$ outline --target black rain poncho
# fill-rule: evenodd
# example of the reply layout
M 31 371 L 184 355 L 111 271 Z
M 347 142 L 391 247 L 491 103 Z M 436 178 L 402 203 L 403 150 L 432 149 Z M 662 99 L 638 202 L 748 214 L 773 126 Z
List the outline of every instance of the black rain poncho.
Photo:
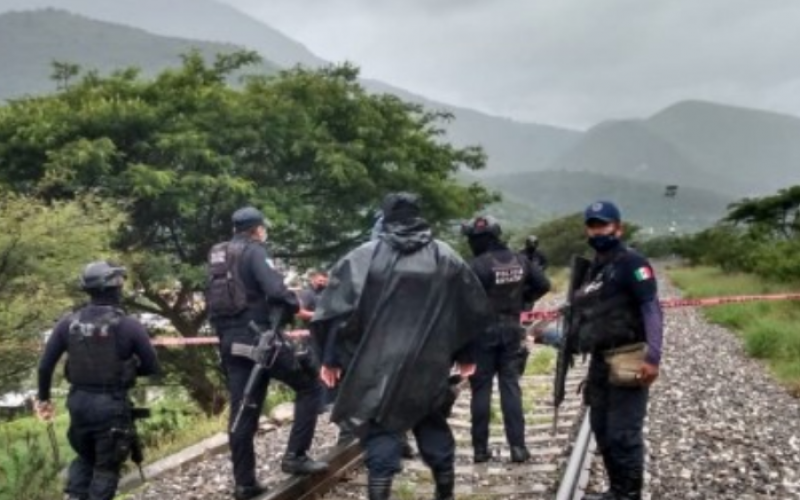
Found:
M 333 349 L 345 374 L 330 418 L 341 426 L 356 430 L 371 420 L 386 429 L 400 431 L 408 429 L 443 404 L 448 390 L 448 376 L 457 353 L 470 345 L 491 321 L 489 303 L 481 284 L 465 262 L 446 244 L 432 238 L 428 225 L 421 218 L 403 223 L 385 224 L 385 231 L 378 240 L 364 244 L 348 254 L 332 270 L 328 287 L 322 295 L 311 326 L 325 346 L 326 335 L 337 332 L 328 344 L 328 354 Z

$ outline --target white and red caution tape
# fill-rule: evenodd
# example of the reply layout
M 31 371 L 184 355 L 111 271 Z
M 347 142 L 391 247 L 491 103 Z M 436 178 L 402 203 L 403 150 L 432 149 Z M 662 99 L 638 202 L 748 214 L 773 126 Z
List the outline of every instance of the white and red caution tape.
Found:
M 667 309 L 686 307 L 699 307 L 721 305 L 725 304 L 764 301 L 800 300 L 800 293 L 784 293 L 780 294 L 745 295 L 701 298 L 668 298 L 660 301 L 662 308 Z M 160 337 L 153 340 L 153 344 L 157 346 L 172 347 L 191 345 L 213 345 L 219 342 L 217 337 L 194 337 L 190 338 L 176 337 Z M 559 309 L 523 311 L 520 316 L 521 323 L 528 323 L 539 320 L 556 320 L 561 314 Z M 286 333 L 290 336 L 300 337 L 309 335 L 307 330 L 296 330 Z
M 686 307 L 711 306 L 735 303 L 739 303 L 761 301 L 773 301 L 800 300 L 800 293 L 784 293 L 780 294 L 744 295 L 701 298 L 672 298 L 664 299 L 660 301 L 662 308 L 667 309 Z M 552 309 L 550 310 L 540 310 L 528 311 L 521 313 L 521 323 L 528 323 L 539 320 L 556 320 L 560 315 L 559 309 Z
M 660 301 L 662 308 L 667 309 L 687 307 L 701 307 L 727 304 L 753 302 L 800 300 L 800 293 L 781 293 L 779 294 L 744 295 L 701 298 L 668 298 Z M 219 339 L 215 336 L 191 337 L 168 337 L 162 336 L 152 340 L 153 345 L 163 347 L 177 347 L 199 345 L 215 345 L 219 343 Z M 540 320 L 556 320 L 562 312 L 558 309 L 523 311 L 519 320 L 524 324 Z M 37 350 L 41 347 L 24 344 L 0 346 L 0 351 L 23 348 Z M 290 337 L 304 337 L 309 335 L 308 330 L 294 330 L 285 333 Z
M 173 347 L 191 345 L 215 345 L 219 343 L 218 337 L 159 337 L 152 340 L 153 346 Z M 309 337 L 309 330 L 293 330 L 286 332 L 286 336 L 293 338 Z

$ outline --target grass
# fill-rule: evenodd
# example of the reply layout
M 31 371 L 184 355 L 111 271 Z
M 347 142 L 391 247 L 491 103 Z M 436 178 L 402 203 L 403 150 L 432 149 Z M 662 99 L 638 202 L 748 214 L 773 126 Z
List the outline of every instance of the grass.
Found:
M 554 368 L 556 360 L 556 350 L 547 346 L 536 345 L 527 363 L 525 371 L 525 376 L 542 375 L 546 375 L 551 373 Z
M 61 403 L 54 424 L 60 464 L 56 464 L 52 446 L 49 440 L 46 425 L 32 417 L 28 417 L 0 424 L 0 500 L 46 500 L 59 497 L 62 485 L 58 475 L 63 466 L 74 458 L 74 453 L 68 444 L 65 433 L 70 419 Z
M 800 322 L 800 301 L 779 301 L 775 302 L 757 302 L 716 306 L 704 308 L 703 312 L 707 319 L 735 331 L 742 339 L 748 356 L 764 361 L 779 381 L 787 386 L 793 395 L 800 397 L 800 330 L 797 326 Z M 781 293 L 800 290 L 800 283 L 790 284 L 772 283 L 756 276 L 740 273 L 727 274 L 716 268 L 706 267 L 672 269 L 668 271 L 669 276 L 687 297 L 696 298 L 714 296 Z
M 76 457 L 66 438 L 69 419 L 63 399 L 56 399 L 57 415 L 54 421 L 60 464 L 55 463 L 52 446 L 49 440 L 46 424 L 31 416 L 0 424 L 0 500 L 48 500 L 59 497 L 64 481 L 58 474 Z M 137 427 L 144 446 L 145 463 L 151 463 L 224 430 L 227 423 L 227 412 L 215 417 L 207 417 L 187 400 L 170 398 L 152 405 L 152 418 L 137 421 Z M 136 466 L 128 460 L 122 474 L 134 470 Z

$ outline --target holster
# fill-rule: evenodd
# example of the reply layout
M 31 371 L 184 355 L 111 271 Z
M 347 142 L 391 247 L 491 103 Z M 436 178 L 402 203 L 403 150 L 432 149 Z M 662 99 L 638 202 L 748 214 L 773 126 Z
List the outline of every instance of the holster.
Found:
M 112 452 L 114 463 L 122 465 L 131 455 L 133 446 L 135 439 L 135 431 L 129 427 L 115 427 L 110 430 L 113 444 Z
M 645 359 L 647 352 L 647 347 L 646 343 L 635 343 L 612 349 L 603 352 L 605 360 L 609 367 L 609 381 L 612 385 L 624 387 L 636 387 L 641 386 L 639 375 L 639 371 Z
M 461 391 L 466 381 L 467 380 L 462 379 L 460 375 L 456 374 L 457 375 L 451 375 L 448 379 L 448 388 L 440 400 L 440 404 L 437 405 L 441 413 L 445 418 L 449 418 L 452 414 L 452 410 Z

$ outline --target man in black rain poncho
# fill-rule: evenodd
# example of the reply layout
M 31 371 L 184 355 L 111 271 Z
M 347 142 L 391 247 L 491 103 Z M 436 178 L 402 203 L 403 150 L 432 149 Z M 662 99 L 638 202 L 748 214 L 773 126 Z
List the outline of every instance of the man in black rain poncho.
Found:
M 447 244 L 433 239 L 429 225 L 421 218 L 417 197 L 407 193 L 388 194 L 383 203 L 383 232 L 379 239 L 366 243 L 348 254 L 333 269 L 328 286 L 318 305 L 312 325 L 325 341 L 322 378 L 329 387 L 341 382 L 340 393 L 332 412 L 332 421 L 356 431 L 366 452 L 369 500 L 389 500 L 393 475 L 400 471 L 402 434 L 410 429 L 414 432 L 422 458 L 434 473 L 437 500 L 453 499 L 455 442 L 446 418 L 454 399 L 448 380 L 453 363 L 457 363 L 461 378 L 474 374 L 474 341 L 491 320 L 488 300 L 478 280 L 466 264 Z

